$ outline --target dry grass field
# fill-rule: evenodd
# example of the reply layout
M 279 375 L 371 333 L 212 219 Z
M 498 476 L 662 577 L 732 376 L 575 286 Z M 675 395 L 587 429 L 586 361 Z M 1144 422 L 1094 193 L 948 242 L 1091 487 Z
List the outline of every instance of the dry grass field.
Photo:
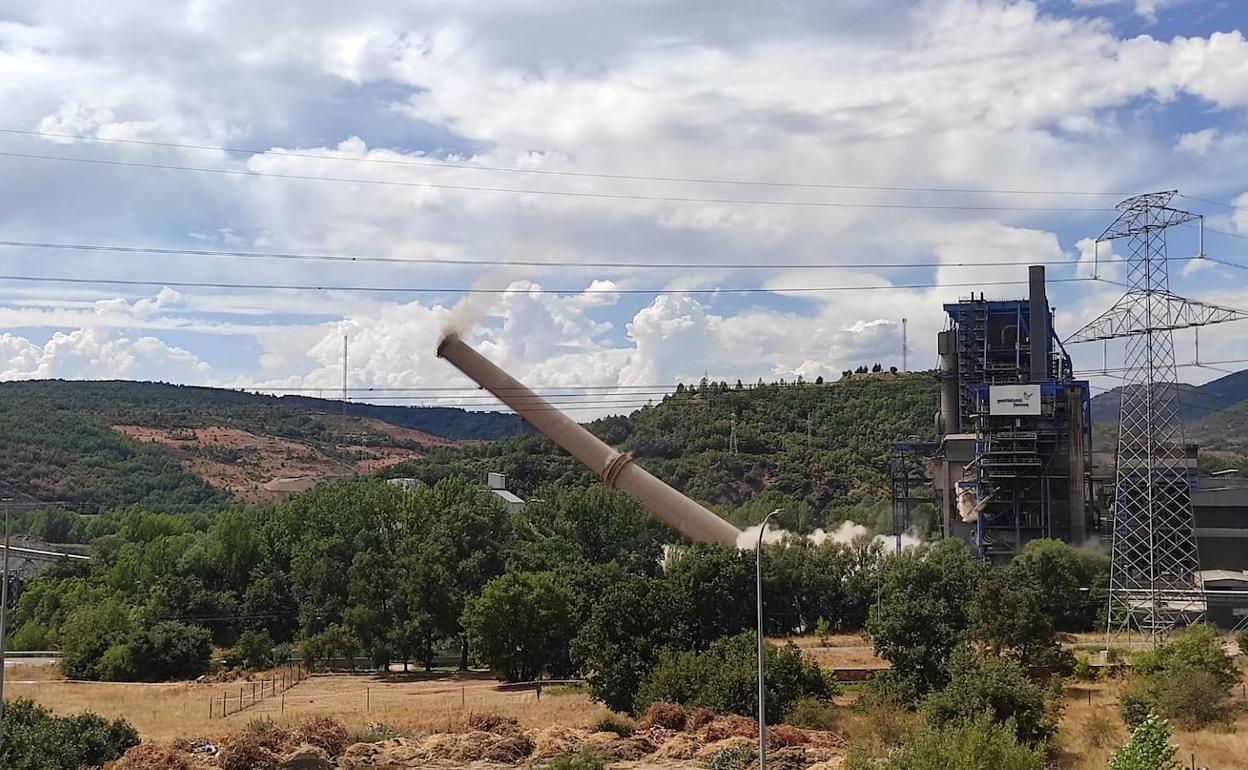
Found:
M 108 717 L 126 717 L 146 740 L 166 740 L 178 737 L 211 737 L 235 731 L 255 718 L 270 718 L 280 723 L 314 715 L 334 716 L 353 730 L 362 730 L 367 724 L 380 722 L 400 731 L 445 731 L 462 729 L 469 713 L 490 712 L 516 716 L 526 728 L 554 725 L 588 726 L 609 712 L 603 706 L 591 703 L 587 694 L 575 689 L 554 687 L 545 689 L 540 700 L 533 691 L 496 690 L 493 680 L 447 678 L 440 679 L 339 675 L 317 675 L 280 694 L 223 718 L 219 717 L 222 694 L 234 710 L 241 689 L 245 703 L 250 703 L 250 683 L 212 684 L 183 683 L 173 684 L 83 683 L 60 680 L 52 669 L 36 672 L 34 667 L 21 667 L 20 672 L 10 669 L 11 683 L 5 687 L 7 697 L 29 698 L 62 715 L 90 710 Z M 214 700 L 216 717 L 209 719 L 209 699 Z
M 1107 682 L 1080 683 L 1067 688 L 1059 736 L 1060 766 L 1068 770 L 1102 770 L 1112 750 L 1125 741 L 1128 735 L 1119 715 L 1117 696 L 1123 682 L 1116 680 Z M 1174 742 L 1181 748 L 1179 757 L 1183 767 L 1190 767 L 1194 755 L 1196 768 L 1206 767 L 1216 770 L 1243 770 L 1248 767 L 1248 702 L 1238 690 L 1235 694 L 1236 718 L 1229 726 L 1217 726 L 1194 732 L 1175 730 Z
M 825 637 L 808 636 L 772 639 L 777 644 L 792 643 L 802 650 L 803 654 L 826 668 L 835 669 L 882 669 L 888 667 L 888 663 L 875 655 L 870 639 L 863 633 L 831 634 Z

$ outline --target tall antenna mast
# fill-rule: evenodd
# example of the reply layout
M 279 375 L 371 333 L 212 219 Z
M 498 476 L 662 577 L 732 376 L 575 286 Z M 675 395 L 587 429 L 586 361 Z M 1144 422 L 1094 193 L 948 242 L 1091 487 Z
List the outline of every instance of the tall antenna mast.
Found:
M 901 351 L 902 365 L 901 369 L 903 373 L 908 372 L 908 322 L 906 317 L 901 319 L 902 334 L 901 339 Z
M 342 354 L 342 412 L 345 417 L 347 411 L 348 389 L 348 335 L 344 333 L 342 339 L 343 343 Z
M 1199 564 L 1190 489 L 1190 476 L 1177 396 L 1177 376 L 1172 331 L 1247 318 L 1247 313 L 1183 298 L 1170 292 L 1165 229 L 1201 218 L 1197 214 L 1169 207 L 1177 190 L 1130 197 L 1116 206 L 1121 213 L 1096 242 L 1127 238 L 1128 291 L 1109 309 L 1070 337 L 1067 343 L 1126 338 L 1125 375 L 1121 391 L 1107 635 L 1134 627 L 1151 637 L 1155 647 L 1159 636 L 1185 620 L 1195 620 L 1207 609 L 1198 578 Z

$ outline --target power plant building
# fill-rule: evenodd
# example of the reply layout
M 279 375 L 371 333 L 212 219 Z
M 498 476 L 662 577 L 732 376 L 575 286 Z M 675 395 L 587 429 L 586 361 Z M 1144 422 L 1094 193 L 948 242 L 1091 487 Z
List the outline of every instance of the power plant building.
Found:
M 981 557 L 998 563 L 1010 560 L 1033 538 L 1054 538 L 1081 544 L 1096 527 L 1086 503 L 1091 459 L 1090 391 L 1087 382 L 1074 379 L 1070 358 L 1054 332 L 1042 265 L 1030 268 L 1029 295 L 1025 300 L 987 300 L 981 295 L 945 305 L 949 326 L 938 335 L 940 398 L 933 475 L 942 532 L 969 542 Z

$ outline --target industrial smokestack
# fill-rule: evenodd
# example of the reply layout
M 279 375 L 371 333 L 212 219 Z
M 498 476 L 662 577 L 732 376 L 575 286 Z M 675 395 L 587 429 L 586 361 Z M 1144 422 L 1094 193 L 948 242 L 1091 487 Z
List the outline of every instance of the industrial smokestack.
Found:
M 740 533 L 736 527 L 656 478 L 633 462 L 630 455 L 613 449 L 467 345 L 456 335 L 450 334 L 439 344 L 437 354 L 451 363 L 464 374 L 516 412 L 542 433 L 596 473 L 606 486 L 622 490 L 638 501 L 654 516 L 696 542 L 714 542 L 734 546 Z
M 1050 379 L 1048 374 L 1050 342 L 1049 311 L 1045 283 L 1045 267 L 1041 265 L 1029 266 L 1029 306 L 1031 381 L 1037 383 Z

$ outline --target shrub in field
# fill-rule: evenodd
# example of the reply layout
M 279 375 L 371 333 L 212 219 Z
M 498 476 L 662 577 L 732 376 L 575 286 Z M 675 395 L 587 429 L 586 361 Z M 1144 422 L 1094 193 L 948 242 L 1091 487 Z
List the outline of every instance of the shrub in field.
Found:
M 1150 712 L 1155 712 L 1161 717 L 1177 721 L 1185 727 L 1194 729 L 1225 718 L 1228 713 L 1231 687 L 1239 679 L 1233 658 L 1225 653 L 1219 633 L 1209 625 L 1191 626 L 1172 641 L 1155 651 L 1137 656 L 1132 677 L 1120 698 L 1120 708 L 1125 723 L 1134 729 L 1143 722 Z
M 1171 732 L 1167 722 L 1154 714 L 1150 714 L 1134 730 L 1128 742 L 1114 752 L 1108 763 L 1108 770 L 1179 770 L 1181 766 L 1176 757 L 1178 748 L 1170 741 Z
M 63 768 L 96 768 L 119 757 L 139 742 L 137 731 L 122 719 L 110 721 L 90 712 L 70 717 L 57 717 L 28 700 L 7 701 L 2 725 L 4 740 L 0 747 L 0 768 L 7 770 L 59 770 Z
M 206 672 L 210 664 L 212 645 L 211 635 L 206 629 L 173 621 L 162 621 L 137 631 L 128 639 L 127 644 L 133 657 L 136 677 L 144 680 L 155 681 L 196 678 Z
M 680 703 L 687 707 L 705 707 L 722 714 L 738 714 L 757 717 L 757 678 L 755 639 L 751 632 L 715 641 L 708 650 L 696 652 L 664 652 L 655 668 L 638 693 L 636 707 L 640 710 L 657 701 Z M 800 697 L 828 698 L 834 693 L 834 687 L 817 664 L 805 660 L 798 649 L 791 645 L 781 648 L 768 645 L 764 653 L 769 721 L 778 721 Z
M 274 643 L 268 632 L 264 630 L 249 630 L 242 633 L 231 652 L 231 661 L 251 671 L 258 671 L 268 669 L 274 665 Z
M 590 747 L 585 746 L 578 753 L 565 755 L 554 758 L 543 766 L 548 770 L 603 770 L 606 764 L 602 756 Z
M 816 730 L 833 730 L 836 722 L 836 715 L 835 708 L 829 700 L 809 697 L 805 697 L 797 699 L 784 717 L 786 722 L 801 728 Z
M 929 696 L 924 705 L 924 713 L 929 724 L 937 728 L 950 723 L 970 723 L 987 714 L 998 724 L 1010 723 L 1020 742 L 1030 745 L 1042 744 L 1056 732 L 1056 713 L 1045 691 L 1028 677 L 1020 665 L 1009 659 L 978 655 L 967 648 L 958 648 L 950 663 L 950 682 L 944 689 Z
M 880 770 L 1002 770 L 1043 770 L 1044 756 L 1042 749 L 1033 748 L 1018 740 L 1012 725 L 996 723 L 986 715 L 976 720 L 928 728 L 888 756 Z
M 710 770 L 744 770 L 757 758 L 757 750 L 752 747 L 739 746 L 741 747 L 730 747 L 721 749 L 713 755 L 709 763 Z
M 1235 636 L 1239 651 L 1240 655 L 1248 656 L 1248 629 L 1238 632 L 1239 633 Z
M 1097 711 L 1088 716 L 1084 724 L 1085 732 L 1089 745 L 1099 748 L 1108 744 L 1116 728 L 1114 721 L 1102 711 Z
M 622 717 L 613 714 L 602 718 L 591 727 L 591 732 L 603 732 L 612 733 L 623 738 L 632 736 L 636 729 L 632 722 Z

